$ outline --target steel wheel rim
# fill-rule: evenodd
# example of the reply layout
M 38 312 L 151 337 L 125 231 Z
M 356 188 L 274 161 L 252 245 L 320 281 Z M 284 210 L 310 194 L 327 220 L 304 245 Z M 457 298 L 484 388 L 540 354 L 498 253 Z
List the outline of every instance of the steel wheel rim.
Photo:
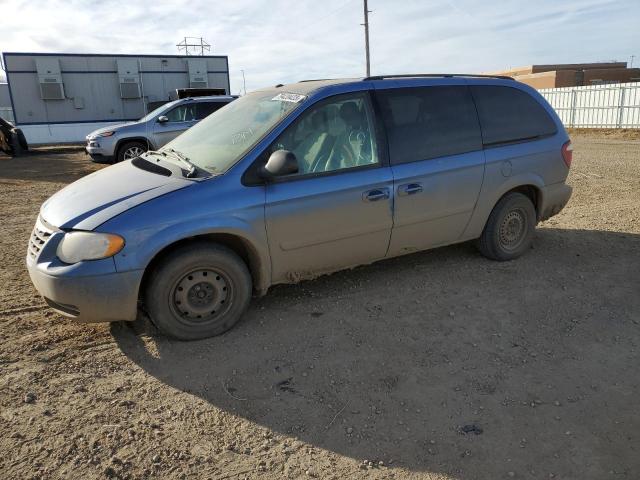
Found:
M 190 271 L 177 280 L 171 290 L 170 299 L 170 305 L 177 317 L 184 323 L 190 325 L 198 325 L 217 320 L 226 313 L 232 304 L 233 296 L 232 284 L 223 273 L 209 268 L 198 268 Z
M 501 223 L 499 230 L 499 240 L 501 247 L 507 250 L 514 250 L 518 248 L 524 239 L 527 228 L 526 213 L 520 209 L 515 209 L 508 212 Z
M 126 150 L 125 151 L 123 156 L 124 160 L 129 160 L 140 156 L 144 151 L 141 147 L 135 146 L 136 147 L 131 147 Z

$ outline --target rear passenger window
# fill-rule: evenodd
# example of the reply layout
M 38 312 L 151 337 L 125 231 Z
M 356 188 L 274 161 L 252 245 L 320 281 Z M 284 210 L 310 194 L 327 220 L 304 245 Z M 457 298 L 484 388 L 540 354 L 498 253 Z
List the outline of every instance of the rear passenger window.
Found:
M 394 89 L 377 91 L 376 96 L 380 105 L 388 136 L 391 164 L 398 164 L 469 152 L 483 149 L 477 113 L 467 86 L 435 86 L 429 87 Z
M 201 120 L 216 111 L 223 106 L 226 105 L 226 102 L 200 102 L 195 104 L 197 108 L 196 115 L 196 119 Z
M 477 85 L 470 87 L 476 104 L 482 128 L 483 143 L 488 146 L 531 139 L 556 133 L 557 129 L 554 122 L 541 104 L 524 91 L 515 88 L 498 86 L 481 86 Z

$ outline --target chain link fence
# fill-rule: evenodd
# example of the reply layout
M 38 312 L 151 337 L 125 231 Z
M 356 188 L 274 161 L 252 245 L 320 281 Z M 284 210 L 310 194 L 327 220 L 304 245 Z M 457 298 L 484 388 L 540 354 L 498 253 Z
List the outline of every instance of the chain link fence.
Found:
M 566 127 L 583 128 L 640 128 L 640 82 L 628 83 L 597 85 L 548 89 L 538 90 L 556 111 Z

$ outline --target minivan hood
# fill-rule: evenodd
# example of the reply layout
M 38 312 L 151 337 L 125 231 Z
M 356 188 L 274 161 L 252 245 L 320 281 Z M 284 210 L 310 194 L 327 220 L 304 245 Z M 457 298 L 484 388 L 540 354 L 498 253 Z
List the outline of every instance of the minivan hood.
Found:
M 113 217 L 135 206 L 164 194 L 192 185 L 193 181 L 175 175 L 165 176 L 139 169 L 127 161 L 100 170 L 80 179 L 57 192 L 42 205 L 40 213 L 43 219 L 49 224 L 64 229 L 92 230 Z

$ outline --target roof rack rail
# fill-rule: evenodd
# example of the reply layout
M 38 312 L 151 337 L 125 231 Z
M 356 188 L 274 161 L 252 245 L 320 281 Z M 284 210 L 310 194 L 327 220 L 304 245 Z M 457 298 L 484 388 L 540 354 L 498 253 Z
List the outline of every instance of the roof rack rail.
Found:
M 318 79 L 306 79 L 298 81 L 298 83 L 310 82 L 319 81 L 327 81 L 334 80 L 336 79 L 325 78 L 322 78 Z
M 452 74 L 449 73 L 445 74 L 409 74 L 387 75 L 379 75 L 366 77 L 362 79 L 363 81 L 376 80 L 380 80 L 398 78 L 403 78 L 422 77 L 431 78 L 444 77 L 448 78 L 455 77 L 469 77 L 492 78 L 502 79 L 509 80 L 514 80 L 514 78 L 509 76 L 503 75 L 474 74 Z

